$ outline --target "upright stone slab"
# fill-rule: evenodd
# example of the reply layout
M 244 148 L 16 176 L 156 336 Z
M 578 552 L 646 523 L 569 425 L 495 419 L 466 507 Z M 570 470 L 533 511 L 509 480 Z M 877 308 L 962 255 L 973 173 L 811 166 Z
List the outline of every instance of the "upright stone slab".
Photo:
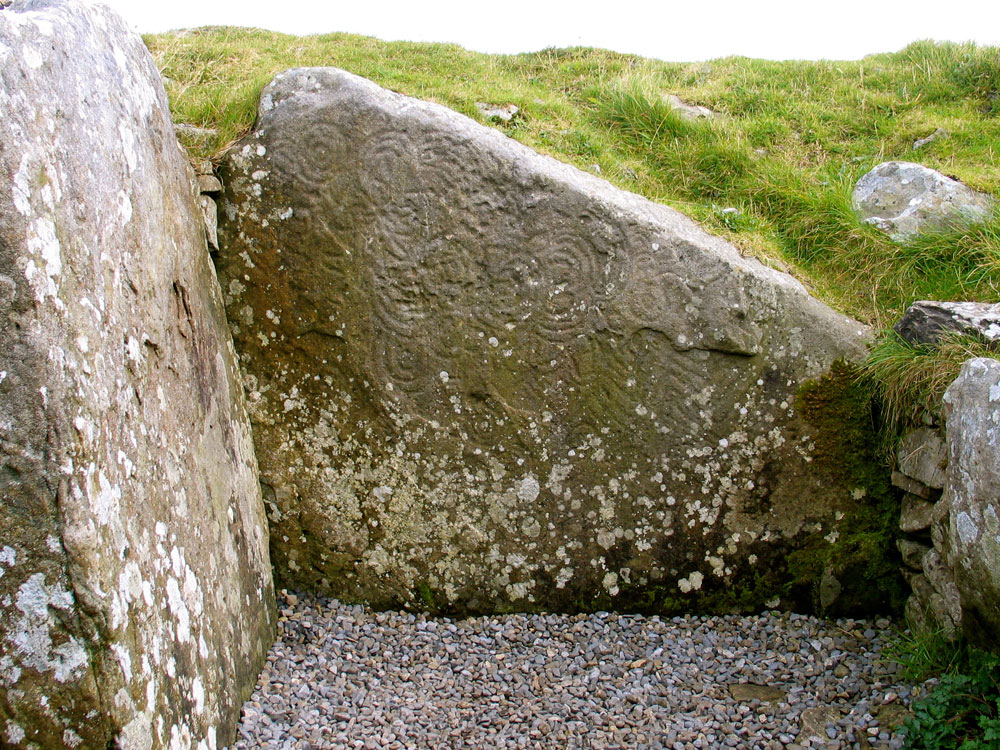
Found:
M 790 277 L 770 270 L 680 215 L 546 157 L 447 109 L 397 95 L 338 69 L 300 69 L 282 73 L 263 91 L 256 131 L 233 149 L 224 167 L 218 268 L 246 382 L 272 532 L 272 557 L 284 582 L 388 606 L 402 603 L 474 610 L 647 606 L 653 601 L 688 607 L 734 585 L 745 590 L 784 566 L 784 555 L 807 535 L 836 541 L 838 521 L 864 494 L 837 470 L 823 470 L 814 459 L 814 434 L 795 411 L 796 392 L 805 379 L 822 375 L 836 358 L 862 357 L 867 331 L 820 304 Z
M 140 38 L 106 7 L 52 0 L 16 4 L 0 12 L 0 554 L 0 745 L 6 748 L 213 748 L 227 742 L 274 633 L 273 596 L 266 543 L 267 535 L 248 420 L 218 286 L 208 254 L 189 167 L 176 142 L 158 72 Z
M 949 387 L 944 397 L 949 455 L 946 486 L 941 502 L 947 504 L 948 513 L 942 538 L 944 558 L 960 594 L 963 627 L 970 638 L 995 650 L 1000 649 L 1000 361 L 979 357 L 963 364 L 960 375 Z

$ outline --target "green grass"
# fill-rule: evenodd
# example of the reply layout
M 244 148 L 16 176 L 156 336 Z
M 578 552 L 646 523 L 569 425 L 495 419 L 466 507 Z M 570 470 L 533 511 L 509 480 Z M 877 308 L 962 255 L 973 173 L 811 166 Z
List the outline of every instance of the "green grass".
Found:
M 889 659 L 901 665 L 903 678 L 913 682 L 932 680 L 927 691 L 913 702 L 910 715 L 900 729 L 905 737 L 905 747 L 911 750 L 994 750 L 1000 746 L 1000 656 L 976 648 L 961 640 L 948 640 L 941 632 L 914 634 L 906 630 L 884 652 Z
M 555 49 L 511 56 L 474 53 L 453 45 L 388 42 L 347 34 L 296 37 L 258 30 L 212 27 L 145 37 L 165 77 L 175 120 L 218 130 L 218 137 L 208 143 L 186 143 L 196 156 L 213 158 L 252 127 L 259 90 L 279 71 L 296 66 L 330 65 L 344 68 L 402 93 L 438 102 L 481 120 L 474 103 L 517 104 L 524 116 L 501 128 L 526 145 L 601 175 L 621 187 L 673 206 L 731 240 L 743 251 L 797 276 L 827 303 L 879 328 L 888 328 L 916 298 L 994 300 L 1000 297 L 1000 216 L 970 232 L 939 233 L 900 246 L 857 219 L 849 202 L 854 181 L 876 164 L 887 159 L 915 160 L 963 180 L 973 187 L 1000 195 L 1000 48 L 919 41 L 897 53 L 871 56 L 854 62 L 774 62 L 735 57 L 694 64 L 668 63 L 589 48 Z M 663 100 L 669 93 L 720 112 L 721 118 L 691 123 L 680 118 Z M 915 152 L 911 143 L 941 127 L 950 134 Z
M 943 395 L 947 388 L 957 377 L 964 362 L 972 357 L 988 357 L 1000 359 L 1000 352 L 973 338 L 957 335 L 943 337 L 938 345 L 911 345 L 891 331 L 885 331 L 875 345 L 862 369 L 862 377 L 873 396 L 882 406 L 888 436 L 903 434 L 907 429 L 920 424 L 925 414 L 940 416 Z

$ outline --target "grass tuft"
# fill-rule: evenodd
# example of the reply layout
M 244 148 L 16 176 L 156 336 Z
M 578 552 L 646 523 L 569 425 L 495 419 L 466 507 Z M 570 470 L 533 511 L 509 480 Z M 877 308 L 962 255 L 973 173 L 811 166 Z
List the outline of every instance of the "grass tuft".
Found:
M 900 434 L 908 428 L 920 425 L 924 414 L 939 414 L 945 389 L 958 377 L 962 365 L 967 359 L 975 357 L 989 357 L 1000 359 L 1000 354 L 979 340 L 957 334 L 943 337 L 938 345 L 913 346 L 891 331 L 887 331 L 873 348 L 862 370 L 862 375 L 872 394 L 881 404 L 884 411 L 883 417 L 892 432 Z
M 905 747 L 915 750 L 995 750 L 1000 744 L 1000 656 L 971 646 L 964 640 L 949 641 L 942 632 L 917 634 L 907 631 L 898 636 L 886 649 L 885 656 L 902 666 L 902 678 L 915 682 L 926 682 L 927 691 L 913 702 L 910 715 L 900 729 L 905 737 Z

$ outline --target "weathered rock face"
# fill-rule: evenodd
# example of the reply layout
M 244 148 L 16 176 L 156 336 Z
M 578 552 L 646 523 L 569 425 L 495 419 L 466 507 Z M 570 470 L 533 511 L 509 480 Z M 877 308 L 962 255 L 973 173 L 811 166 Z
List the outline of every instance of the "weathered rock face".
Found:
M 854 207 L 865 221 L 890 234 L 894 239 L 902 240 L 930 229 L 937 229 L 984 220 L 989 217 L 994 203 L 990 196 L 974 191 L 961 183 L 923 165 L 907 162 L 885 162 L 877 166 L 859 180 L 853 192 Z
M 0 13 L 0 491 L 0 746 L 15 748 L 106 748 L 212 747 L 227 742 L 273 635 L 273 603 L 264 518 L 248 421 L 219 291 L 206 248 L 190 170 L 178 148 L 156 69 L 140 38 L 104 6 L 52 1 L 16 4 Z
M 963 365 L 960 375 L 948 389 L 945 395 L 949 456 L 947 485 L 941 502 L 948 505 L 943 555 L 961 597 L 962 625 L 967 635 L 994 648 L 1000 647 L 1000 506 L 1000 361 L 982 358 L 970 360 Z
M 898 323 L 894 326 L 894 330 L 906 341 L 914 345 L 938 344 L 944 335 L 957 333 L 976 338 L 987 344 L 1000 344 L 1000 304 L 965 302 L 943 302 L 928 300 L 913 303 Z
M 300 69 L 280 74 L 263 92 L 256 132 L 232 150 L 222 178 L 219 273 L 246 381 L 270 520 L 275 568 L 287 582 L 384 605 L 424 602 L 473 610 L 610 605 L 632 608 L 651 601 L 696 605 L 697 597 L 780 571 L 786 550 L 806 534 L 836 534 L 836 520 L 865 494 L 813 461 L 811 430 L 795 413 L 796 391 L 804 379 L 824 373 L 835 358 L 862 356 L 867 331 L 811 299 L 797 282 L 748 258 L 678 214 L 552 160 L 442 107 L 405 98 L 336 69 Z

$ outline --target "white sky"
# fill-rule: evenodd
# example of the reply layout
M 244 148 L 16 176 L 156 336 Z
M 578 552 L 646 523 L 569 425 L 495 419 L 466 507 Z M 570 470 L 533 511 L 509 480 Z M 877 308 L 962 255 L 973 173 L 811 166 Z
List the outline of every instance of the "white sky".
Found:
M 741 0 L 602 0 L 549 1 L 545 0 L 349 0 L 100 0 L 114 7 L 141 33 L 208 25 L 254 26 L 297 34 L 343 31 L 396 40 L 451 42 L 482 52 L 518 52 L 577 45 L 595 46 L 673 61 L 694 61 L 736 54 L 769 59 L 855 59 L 871 53 L 896 51 L 916 39 L 963 41 L 1000 45 L 1000 2 L 996 0 Z

